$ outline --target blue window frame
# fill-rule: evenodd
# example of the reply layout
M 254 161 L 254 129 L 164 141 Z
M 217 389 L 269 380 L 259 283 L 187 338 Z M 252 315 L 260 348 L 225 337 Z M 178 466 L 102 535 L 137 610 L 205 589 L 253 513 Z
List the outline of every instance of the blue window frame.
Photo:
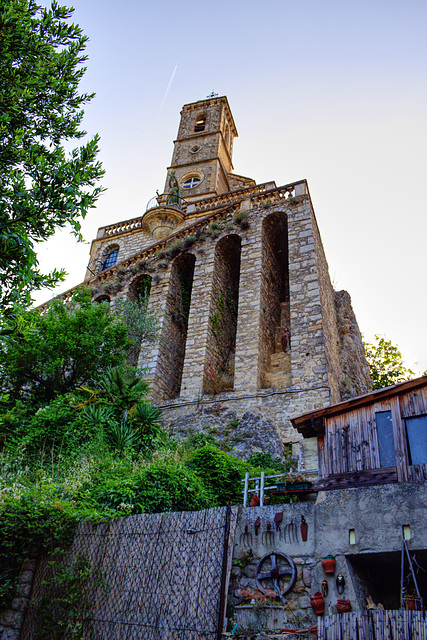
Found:
M 410 464 L 414 465 L 427 463 L 427 415 L 418 416 L 405 419 L 410 458 Z
M 117 261 L 119 250 L 119 248 L 115 248 L 108 253 L 102 265 L 102 270 L 104 270 L 110 267 L 115 265 Z
M 192 188 L 196 186 L 201 182 L 200 178 L 196 177 L 192 177 L 188 179 L 182 184 L 183 188 L 188 189 Z

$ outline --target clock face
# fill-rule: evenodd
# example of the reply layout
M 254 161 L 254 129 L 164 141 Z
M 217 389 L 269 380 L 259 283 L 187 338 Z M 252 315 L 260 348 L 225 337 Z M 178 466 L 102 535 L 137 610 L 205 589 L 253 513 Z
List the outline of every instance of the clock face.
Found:
M 198 177 L 193 176 L 189 178 L 183 182 L 182 187 L 185 189 L 190 189 L 196 187 L 201 181 L 202 180 Z

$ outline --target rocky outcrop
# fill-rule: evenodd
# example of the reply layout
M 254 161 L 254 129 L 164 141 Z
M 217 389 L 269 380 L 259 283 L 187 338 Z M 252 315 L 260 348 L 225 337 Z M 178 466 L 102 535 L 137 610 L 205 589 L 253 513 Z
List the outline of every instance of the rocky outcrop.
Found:
M 169 425 L 171 435 L 178 438 L 183 438 L 201 433 L 214 436 L 216 440 L 229 446 L 231 454 L 242 459 L 248 459 L 253 453 L 271 453 L 273 458 L 283 458 L 283 445 L 278 432 L 273 422 L 262 415 L 246 412 L 240 420 L 235 412 L 225 408 L 224 409 L 213 407 L 191 414 L 177 418 Z
M 367 393 L 372 389 L 372 382 L 360 332 L 351 303 L 350 295 L 346 291 L 342 290 L 334 292 L 334 298 L 341 354 L 342 368 L 342 378 L 340 386 L 341 398 L 343 400 Z

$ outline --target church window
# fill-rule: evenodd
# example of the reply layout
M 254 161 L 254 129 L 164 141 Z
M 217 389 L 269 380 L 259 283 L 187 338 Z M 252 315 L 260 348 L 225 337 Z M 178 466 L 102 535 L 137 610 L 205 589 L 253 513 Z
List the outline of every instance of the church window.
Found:
M 194 132 L 201 132 L 205 130 L 206 120 L 206 116 L 204 115 L 200 115 L 202 116 L 197 117 L 194 129 Z
M 189 178 L 182 184 L 183 188 L 188 189 L 196 187 L 201 181 L 199 177 L 194 176 L 190 178 Z
M 102 265 L 102 269 L 100 270 L 104 270 L 110 267 L 115 265 L 117 261 L 119 250 L 118 246 L 110 250 L 107 254 Z
M 414 465 L 427 463 L 427 415 L 406 418 L 406 427 L 409 449 L 410 459 L 410 463 Z

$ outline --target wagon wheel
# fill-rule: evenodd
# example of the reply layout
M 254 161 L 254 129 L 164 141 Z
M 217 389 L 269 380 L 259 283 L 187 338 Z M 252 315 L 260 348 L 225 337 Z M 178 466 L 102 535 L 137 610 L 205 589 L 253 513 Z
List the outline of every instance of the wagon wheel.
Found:
M 278 552 L 273 552 L 263 556 L 258 563 L 256 570 L 256 583 L 261 592 L 265 594 L 266 590 L 262 586 L 261 581 L 265 580 L 269 580 L 273 590 L 275 591 L 278 597 L 282 597 L 292 589 L 296 581 L 297 573 L 296 567 L 291 557 L 285 554 Z M 271 569 L 267 570 L 270 565 Z

